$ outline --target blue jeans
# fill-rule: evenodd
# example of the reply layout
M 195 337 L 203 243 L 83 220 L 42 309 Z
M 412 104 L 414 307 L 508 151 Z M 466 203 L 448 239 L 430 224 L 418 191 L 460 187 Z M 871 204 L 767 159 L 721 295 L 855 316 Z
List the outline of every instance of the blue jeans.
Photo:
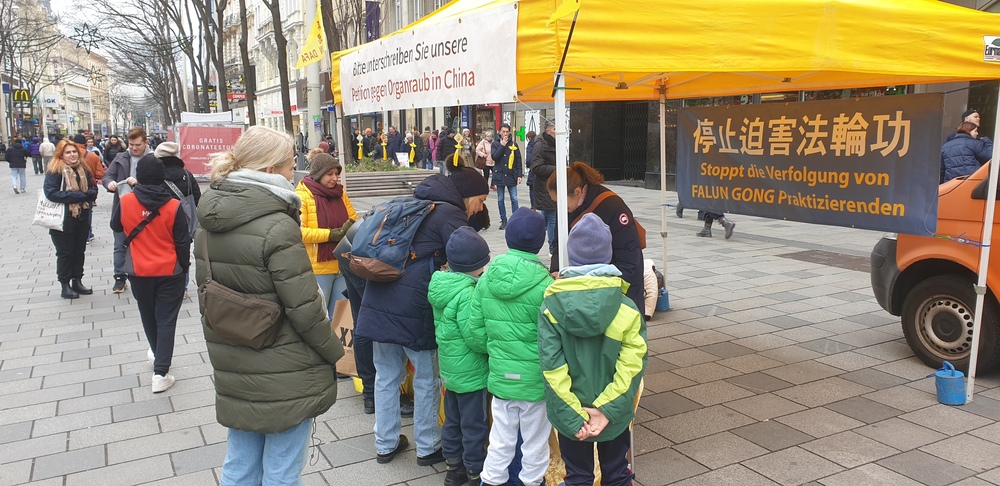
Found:
M 21 191 L 24 191 L 26 188 L 26 168 L 11 168 L 11 173 L 12 187 Z
M 552 210 L 550 211 L 541 211 L 542 216 L 546 219 L 546 226 L 548 234 L 549 252 L 550 255 L 554 254 L 557 228 L 557 210 Z
M 415 351 L 396 344 L 373 342 L 374 363 L 376 368 L 375 391 L 375 409 L 376 421 L 374 429 L 376 450 L 378 454 L 386 454 L 392 452 L 398 445 L 398 439 L 401 429 L 401 419 L 399 407 L 399 388 L 406 375 L 406 361 L 408 357 L 415 369 L 413 382 L 414 392 L 414 437 L 418 458 L 431 455 L 441 448 L 441 429 L 438 423 L 438 413 L 440 402 L 440 386 L 436 350 Z
M 512 213 L 517 211 L 518 207 L 517 192 L 517 185 L 512 185 L 508 186 L 497 186 L 497 192 L 499 211 L 501 222 L 507 222 L 507 215 L 505 205 L 505 194 L 504 196 L 505 189 L 509 193 L 511 201 L 511 209 Z
M 332 318 L 337 300 L 347 300 L 343 293 L 346 289 L 346 282 L 342 274 L 315 274 L 320 289 L 321 289 L 326 300 L 327 306 L 328 316 Z
M 267 434 L 228 429 L 228 447 L 219 486 L 269 485 L 301 485 L 301 474 L 306 462 L 310 436 L 313 428 L 314 419 L 310 418 L 287 430 L 272 434 Z

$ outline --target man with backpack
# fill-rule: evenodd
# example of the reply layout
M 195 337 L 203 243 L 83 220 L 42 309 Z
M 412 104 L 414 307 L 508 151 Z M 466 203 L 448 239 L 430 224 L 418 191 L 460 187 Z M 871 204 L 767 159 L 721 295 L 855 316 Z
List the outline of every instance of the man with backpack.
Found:
M 469 217 L 481 211 L 489 189 L 484 178 L 475 169 L 455 167 L 450 178 L 435 173 L 416 186 L 414 197 L 382 204 L 366 217 L 353 241 L 350 269 L 357 275 L 367 278 L 355 331 L 355 335 L 372 340 L 375 368 L 375 443 L 378 463 L 386 464 L 408 447 L 408 439 L 400 434 L 401 424 L 398 396 L 399 387 L 406 374 L 407 357 L 414 366 L 414 429 L 418 465 L 429 466 L 444 461 L 441 445 L 441 431 L 438 421 L 440 386 L 436 363 L 436 345 L 433 310 L 427 300 L 427 292 L 431 275 L 447 262 L 446 244 L 454 229 L 468 225 Z M 393 249 L 384 240 L 387 233 L 395 235 Z M 365 274 L 366 269 L 382 269 L 386 275 Z M 399 217 L 398 211 L 407 211 L 407 217 Z M 420 221 L 413 230 L 412 217 Z M 400 258 L 388 258 L 394 252 Z

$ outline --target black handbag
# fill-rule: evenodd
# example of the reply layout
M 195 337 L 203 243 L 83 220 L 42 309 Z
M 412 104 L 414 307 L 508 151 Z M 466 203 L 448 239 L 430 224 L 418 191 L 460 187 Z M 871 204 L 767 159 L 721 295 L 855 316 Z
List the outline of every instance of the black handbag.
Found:
M 213 280 L 208 252 L 207 235 L 201 240 L 207 271 L 207 281 L 198 287 L 199 306 L 206 325 L 218 336 L 235 344 L 259 350 L 273 345 L 279 334 L 282 309 L 280 305 L 274 302 L 250 297 L 227 287 Z

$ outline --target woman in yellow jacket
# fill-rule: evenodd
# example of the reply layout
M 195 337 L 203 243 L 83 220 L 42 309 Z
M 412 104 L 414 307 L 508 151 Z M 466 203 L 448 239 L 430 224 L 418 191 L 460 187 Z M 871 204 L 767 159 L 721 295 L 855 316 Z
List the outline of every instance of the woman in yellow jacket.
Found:
M 313 156 L 310 162 L 310 173 L 296 186 L 296 192 L 302 201 L 301 210 L 301 222 L 302 238 L 304 243 L 320 288 L 327 299 L 328 313 L 332 317 L 336 300 L 344 300 L 345 282 L 340 272 L 334 249 L 358 216 L 339 181 L 342 168 L 338 161 L 329 154 L 321 153 Z

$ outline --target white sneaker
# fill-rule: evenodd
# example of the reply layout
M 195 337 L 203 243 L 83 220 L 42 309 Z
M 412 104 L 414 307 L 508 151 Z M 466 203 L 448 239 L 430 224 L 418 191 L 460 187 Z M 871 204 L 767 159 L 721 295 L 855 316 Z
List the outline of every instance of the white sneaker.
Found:
M 164 376 L 156 375 L 154 374 L 152 381 L 152 393 L 160 393 L 172 387 L 175 382 L 175 378 L 171 375 L 167 374 Z
M 150 349 L 148 349 L 147 354 L 147 358 L 150 365 L 153 365 L 155 360 L 155 356 L 154 352 Z

